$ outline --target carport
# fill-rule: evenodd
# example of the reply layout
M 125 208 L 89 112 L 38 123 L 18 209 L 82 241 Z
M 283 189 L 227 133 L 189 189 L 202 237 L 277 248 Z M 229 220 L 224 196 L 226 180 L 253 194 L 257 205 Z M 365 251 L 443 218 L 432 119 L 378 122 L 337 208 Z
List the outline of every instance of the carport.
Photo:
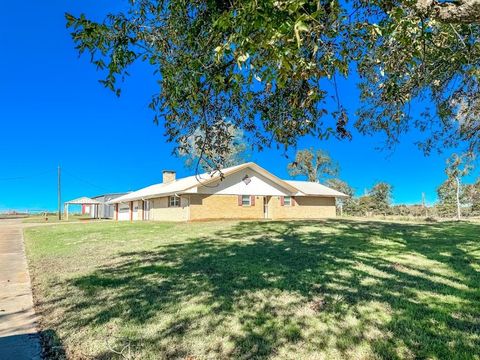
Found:
M 94 205 L 96 209 L 95 214 L 98 214 L 98 206 L 102 203 L 98 201 L 88 197 L 81 197 L 76 199 L 68 201 L 64 203 L 64 207 L 65 219 L 68 220 L 69 210 L 69 206 L 72 205 Z

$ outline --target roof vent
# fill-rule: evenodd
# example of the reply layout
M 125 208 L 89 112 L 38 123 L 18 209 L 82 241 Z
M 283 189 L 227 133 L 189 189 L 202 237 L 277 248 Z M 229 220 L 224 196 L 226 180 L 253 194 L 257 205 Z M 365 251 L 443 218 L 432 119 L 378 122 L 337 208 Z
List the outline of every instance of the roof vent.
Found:
M 163 173 L 163 183 L 168 183 L 172 182 L 176 180 L 176 172 L 174 171 L 168 170 L 164 170 Z

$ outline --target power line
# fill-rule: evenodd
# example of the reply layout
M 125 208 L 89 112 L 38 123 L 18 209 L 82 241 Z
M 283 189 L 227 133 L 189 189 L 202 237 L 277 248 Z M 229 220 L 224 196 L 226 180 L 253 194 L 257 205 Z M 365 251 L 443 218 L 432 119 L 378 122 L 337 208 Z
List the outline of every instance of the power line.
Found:
M 16 176 L 0 178 L 0 181 L 13 181 L 37 178 L 44 175 L 49 174 L 57 173 L 59 169 L 54 169 L 56 170 L 48 170 L 40 173 L 21 176 Z M 81 178 L 71 173 L 70 173 L 63 168 L 62 167 L 62 172 L 75 179 L 96 188 L 103 190 L 107 190 L 107 189 L 101 186 L 94 184 L 91 182 L 87 180 Z
M 104 191 L 108 191 L 109 190 L 101 186 L 94 184 L 87 180 L 81 178 L 74 174 L 70 173 L 63 168 L 62 167 L 62 172 L 75 179 L 91 186 L 99 189 Z
M 32 175 L 20 176 L 4 178 L 0 178 L 0 181 L 11 181 L 29 179 L 34 178 L 45 175 L 46 174 L 53 173 L 53 170 L 47 170 L 47 171 L 40 173 Z

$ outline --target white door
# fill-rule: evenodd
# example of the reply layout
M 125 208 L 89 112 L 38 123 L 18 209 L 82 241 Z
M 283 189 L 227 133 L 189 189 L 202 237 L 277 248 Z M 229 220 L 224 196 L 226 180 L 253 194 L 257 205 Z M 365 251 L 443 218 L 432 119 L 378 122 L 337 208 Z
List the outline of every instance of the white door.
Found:
M 269 196 L 264 196 L 263 199 L 263 208 L 264 218 L 267 219 L 269 218 L 268 209 Z

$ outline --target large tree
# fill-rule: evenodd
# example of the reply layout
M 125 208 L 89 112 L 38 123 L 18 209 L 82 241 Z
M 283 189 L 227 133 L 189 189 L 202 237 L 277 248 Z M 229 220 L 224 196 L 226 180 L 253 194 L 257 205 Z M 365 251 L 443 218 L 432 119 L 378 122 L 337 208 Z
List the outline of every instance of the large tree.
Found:
M 100 23 L 83 16 L 65 15 L 78 51 L 90 53 L 93 64 L 107 73 L 102 84 L 120 94 L 120 84 L 134 61 L 145 61 L 153 66 L 160 90 L 153 96 L 150 106 L 155 112 L 155 122 L 163 122 L 169 140 L 176 141 L 181 147 L 200 126 L 208 130 L 206 140 L 212 148 L 231 139 L 221 123 L 227 118 L 248 135 L 250 144 L 259 149 L 274 143 L 285 146 L 295 145 L 299 137 L 309 134 L 323 139 L 331 134 L 342 138 L 349 138 L 348 114 L 343 104 L 349 100 L 347 94 L 339 94 L 336 84 L 339 76 L 347 77 L 353 68 L 358 74 L 362 101 L 354 124 L 362 133 L 385 132 L 388 145 L 393 145 L 403 133 L 413 126 L 428 133 L 418 144 L 428 153 L 435 147 L 465 145 L 470 153 L 480 150 L 480 95 L 479 82 L 480 44 L 477 40 L 480 34 L 479 0 L 438 1 L 432 0 L 364 1 L 290 0 L 130 0 L 124 12 L 109 15 Z M 413 104 L 417 109 L 422 104 L 430 104 L 420 114 L 409 111 Z M 214 168 L 223 164 L 216 163 L 225 157 L 221 156 L 213 164 Z
M 294 161 L 288 164 L 287 168 L 291 176 L 296 176 L 298 175 L 306 177 L 308 181 L 315 182 L 320 182 L 326 179 L 326 177 L 334 176 L 338 174 L 338 166 L 331 158 L 328 153 L 320 149 L 316 150 L 310 149 L 297 150 Z
M 341 215 L 345 214 L 350 215 L 354 215 L 357 211 L 357 202 L 354 196 L 354 189 L 346 182 L 335 178 L 326 180 L 326 185 L 331 188 L 341 192 L 349 196 L 344 199 L 339 197 L 336 202 L 337 208 L 338 213 Z
M 243 132 L 235 127 L 226 120 L 223 131 L 231 135 L 228 137 L 223 136 L 217 141 L 206 141 L 208 130 L 200 128 L 195 130 L 193 134 L 187 138 L 177 150 L 179 155 L 184 161 L 187 167 L 199 170 L 209 171 L 217 164 L 223 164 L 224 167 L 234 166 L 245 162 L 248 155 L 248 148 L 244 140 Z
M 453 215 L 454 212 L 458 221 L 461 217 L 461 210 L 462 200 L 464 197 L 464 187 L 462 183 L 462 178 L 468 174 L 472 169 L 471 158 L 464 155 L 460 156 L 457 154 L 452 154 L 452 156 L 447 159 L 445 171 L 447 178 L 443 184 L 436 190 L 439 198 L 439 209 L 441 215 Z
M 438 198 L 438 202 L 435 207 L 436 207 L 437 213 L 440 217 L 455 217 L 457 213 L 456 192 L 456 185 L 454 179 L 447 179 L 436 189 Z
M 388 210 L 391 205 L 392 199 L 392 193 L 393 187 L 389 184 L 385 182 L 379 182 L 373 186 L 368 195 L 372 198 L 375 212 L 380 213 L 386 215 Z
M 393 186 L 385 182 L 378 182 L 368 191 L 366 195 L 362 196 L 358 199 L 359 207 L 359 211 L 365 214 L 386 215 L 389 211 L 392 201 L 392 194 Z

